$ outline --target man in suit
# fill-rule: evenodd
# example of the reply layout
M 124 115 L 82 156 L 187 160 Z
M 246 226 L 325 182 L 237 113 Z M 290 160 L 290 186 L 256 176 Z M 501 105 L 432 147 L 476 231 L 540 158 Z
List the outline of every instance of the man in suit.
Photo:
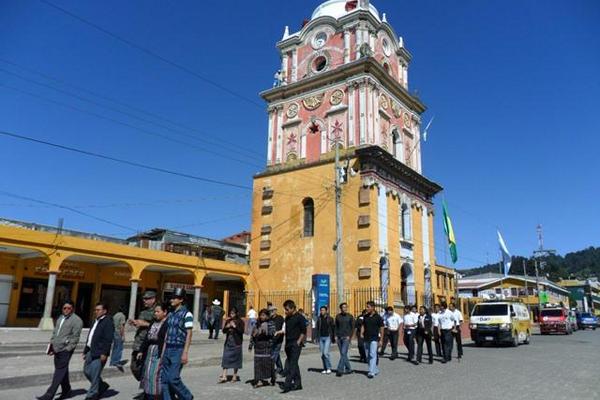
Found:
M 83 355 L 84 359 L 84 373 L 91 385 L 85 398 L 87 400 L 97 400 L 110 386 L 101 379 L 101 373 L 109 357 L 114 335 L 114 326 L 112 318 L 107 315 L 108 310 L 104 303 L 100 302 L 96 304 L 95 311 L 96 319 L 89 333 Z
M 53 333 L 48 347 L 47 354 L 54 357 L 54 361 L 55 369 L 52 383 L 49 387 L 44 395 L 37 397 L 38 400 L 49 400 L 54 398 L 59 385 L 61 386 L 62 392 L 59 399 L 66 399 L 70 397 L 71 387 L 69 379 L 69 364 L 73 353 L 79 341 L 83 325 L 82 321 L 74 312 L 74 303 L 68 299 L 63 305 L 62 310 L 62 315 L 57 319 Z
M 417 341 L 418 345 L 417 354 L 417 362 L 422 363 L 423 345 L 425 343 L 427 347 L 429 359 L 429 364 L 433 364 L 433 357 L 431 341 L 432 337 L 432 329 L 433 325 L 432 316 L 431 316 L 425 306 L 421 306 L 419 310 L 419 316 L 417 328 Z

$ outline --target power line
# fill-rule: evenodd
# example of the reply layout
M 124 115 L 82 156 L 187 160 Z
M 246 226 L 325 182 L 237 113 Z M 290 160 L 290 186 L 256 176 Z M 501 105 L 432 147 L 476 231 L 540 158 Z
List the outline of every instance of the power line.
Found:
M 16 194 L 2 190 L 0 190 L 0 195 L 2 195 L 13 198 L 30 201 L 36 203 L 43 204 L 49 206 L 66 210 L 95 220 L 107 224 L 123 229 L 134 232 L 139 230 L 117 223 L 111 221 L 91 214 L 80 210 L 75 209 L 71 207 L 56 203 L 50 202 Z
M 252 187 L 237 184 L 229 182 L 206 178 L 186 173 L 175 171 L 127 160 L 85 150 L 46 141 L 6 131 L 0 131 L 0 135 L 8 136 L 17 139 L 27 141 L 52 147 L 101 159 L 103 159 L 139 168 L 176 176 L 182 177 L 208 183 L 247 190 L 253 190 Z
M 243 156 L 259 160 L 262 160 L 262 155 L 231 142 L 222 139 L 216 140 L 212 140 L 189 134 L 184 131 L 147 119 L 126 111 L 100 103 L 72 92 L 34 80 L 0 67 L 0 71 L 11 75 L 19 79 L 42 86 L 95 105 L 118 113 L 123 114 L 146 123 L 154 125 L 188 138 L 212 145 L 221 147 L 225 144 L 243 150 L 245 154 L 238 150 L 230 150 Z M 164 121 L 173 125 L 180 125 L 183 129 L 197 132 L 208 137 L 208 133 L 182 125 L 155 114 L 150 113 L 140 109 L 117 101 L 95 93 L 86 89 L 67 84 L 67 85 L 72 86 L 81 91 L 86 92 L 93 96 L 134 110 L 139 113 L 143 113 Z M 64 84 L 66 83 L 40 72 L 0 58 L 0 61 L 8 64 L 39 75 L 49 80 Z
M 225 154 L 203 148 L 191 143 L 156 132 L 135 126 L 123 121 L 90 111 L 85 110 L 69 104 L 47 98 L 6 84 L 0 83 L 1 86 L 17 92 L 55 104 L 86 114 L 118 124 L 135 130 L 143 133 L 147 135 L 158 137 L 177 144 L 185 145 L 186 148 L 190 147 L 198 151 L 208 153 L 232 161 L 234 161 L 251 166 L 262 168 L 261 166 L 247 161 L 238 159 Z
M 214 179 L 199 176 L 141 163 L 90 151 L 47 141 L 11 132 L 0 130 L 0 135 L 2 135 L 16 139 L 44 145 L 55 148 L 96 158 L 112 161 L 116 163 L 124 164 L 130 166 L 185 178 L 208 183 L 236 188 L 253 191 L 252 187 Z M 289 196 L 302 198 L 306 195 L 300 195 L 286 191 L 278 191 L 278 193 Z
M 234 91 L 213 80 L 201 75 L 187 67 L 170 60 L 163 56 L 147 48 L 137 44 L 114 33 L 76 14 L 50 2 L 45 0 L 41 0 L 39 1 L 53 8 L 74 19 L 79 21 L 128 46 L 138 50 L 144 53 L 186 73 L 210 85 L 259 108 L 264 109 L 264 105 Z

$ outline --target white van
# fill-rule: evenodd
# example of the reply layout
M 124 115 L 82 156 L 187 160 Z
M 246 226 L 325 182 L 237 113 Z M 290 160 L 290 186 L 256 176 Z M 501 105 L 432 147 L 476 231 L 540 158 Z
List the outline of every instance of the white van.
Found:
M 489 342 L 497 344 L 504 343 L 509 343 L 513 346 L 517 346 L 521 343 L 528 344 L 531 337 L 531 324 L 528 310 L 524 304 L 518 302 L 504 301 L 495 301 L 493 302 L 484 302 L 476 304 L 470 316 L 470 326 L 471 338 L 477 346 L 481 346 L 485 342 Z

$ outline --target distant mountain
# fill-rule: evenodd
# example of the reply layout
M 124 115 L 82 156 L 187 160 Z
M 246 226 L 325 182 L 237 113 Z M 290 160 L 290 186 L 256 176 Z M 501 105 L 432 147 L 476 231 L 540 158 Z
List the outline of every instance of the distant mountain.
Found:
M 594 276 L 600 278 L 600 247 L 590 247 L 586 249 L 566 254 L 565 256 L 555 255 L 549 256 L 540 260 L 546 263 L 543 269 L 539 271 L 540 276 L 546 276 L 551 280 L 556 281 L 562 278 L 567 278 L 572 277 L 582 279 Z M 520 256 L 513 256 L 510 274 L 523 274 L 524 262 L 527 275 L 535 275 L 534 259 Z M 496 263 L 459 271 L 465 276 L 468 276 L 491 272 L 500 272 L 500 268 L 499 263 Z

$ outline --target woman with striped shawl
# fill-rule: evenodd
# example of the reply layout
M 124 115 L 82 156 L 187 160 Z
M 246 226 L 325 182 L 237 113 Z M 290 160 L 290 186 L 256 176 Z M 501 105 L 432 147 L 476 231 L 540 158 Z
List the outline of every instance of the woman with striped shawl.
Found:
M 254 349 L 254 374 L 253 387 L 255 388 L 267 385 L 270 380 L 271 385 L 275 385 L 275 371 L 272 356 L 272 343 L 276 329 L 273 321 L 270 320 L 266 309 L 259 310 L 259 318 L 256 325 L 253 330 L 249 350 Z
M 137 356 L 138 359 L 145 358 L 141 384 L 143 388 L 146 400 L 162 400 L 161 389 L 161 362 L 162 352 L 167 330 L 166 318 L 168 313 L 168 308 L 166 304 L 160 304 L 155 307 L 154 313 L 155 321 L 150 328 L 147 336 Z

